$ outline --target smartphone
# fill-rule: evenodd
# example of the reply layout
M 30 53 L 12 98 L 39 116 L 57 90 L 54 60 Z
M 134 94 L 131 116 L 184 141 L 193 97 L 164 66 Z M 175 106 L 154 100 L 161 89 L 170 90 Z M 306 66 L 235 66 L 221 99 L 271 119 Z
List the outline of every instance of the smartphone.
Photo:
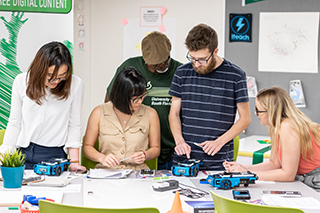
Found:
M 141 169 L 140 172 L 140 176 L 154 176 L 155 174 L 155 170 L 153 169 Z
M 250 199 L 251 197 L 249 191 L 250 190 L 234 190 L 232 191 L 233 195 L 233 198 L 236 200 L 243 200 Z
M 40 175 L 42 176 L 30 177 L 22 180 L 22 185 L 26 185 L 31 182 L 38 182 L 43 181 L 45 180 L 44 176 Z

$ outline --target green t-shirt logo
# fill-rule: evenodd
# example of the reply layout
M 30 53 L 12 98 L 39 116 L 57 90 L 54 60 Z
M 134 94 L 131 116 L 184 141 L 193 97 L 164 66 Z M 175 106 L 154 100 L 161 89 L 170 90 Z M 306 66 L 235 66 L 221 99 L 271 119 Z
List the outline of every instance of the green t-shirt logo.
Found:
M 150 90 L 152 89 L 152 85 L 150 80 L 147 84 L 147 88 L 145 89 Z

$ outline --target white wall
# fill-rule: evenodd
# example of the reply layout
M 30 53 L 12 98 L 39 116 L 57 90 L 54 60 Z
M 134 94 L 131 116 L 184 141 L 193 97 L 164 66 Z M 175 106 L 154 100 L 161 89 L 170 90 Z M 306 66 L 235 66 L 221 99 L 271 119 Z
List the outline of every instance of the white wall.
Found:
M 123 62 L 123 26 L 120 21 L 125 17 L 128 19 L 133 18 L 139 18 L 140 10 L 140 6 L 164 6 L 168 9 L 163 18 L 172 18 L 176 19 L 176 55 L 175 59 L 184 63 L 187 62 L 185 56 L 187 52 L 184 43 L 186 35 L 192 27 L 200 23 L 204 23 L 209 25 L 217 31 L 219 38 L 219 43 L 220 55 L 224 57 L 224 37 L 225 25 L 224 21 L 225 13 L 225 0 L 204 0 L 200 1 L 186 0 L 75 0 L 74 9 L 75 25 L 74 29 L 77 30 L 77 5 L 82 1 L 85 6 L 85 27 L 86 31 L 85 42 L 85 54 L 78 54 L 78 42 L 77 33 L 74 33 L 75 37 L 74 42 L 74 51 L 75 73 L 84 80 L 86 86 L 82 120 L 84 130 L 90 113 L 95 106 L 103 103 L 106 89 L 116 69 Z

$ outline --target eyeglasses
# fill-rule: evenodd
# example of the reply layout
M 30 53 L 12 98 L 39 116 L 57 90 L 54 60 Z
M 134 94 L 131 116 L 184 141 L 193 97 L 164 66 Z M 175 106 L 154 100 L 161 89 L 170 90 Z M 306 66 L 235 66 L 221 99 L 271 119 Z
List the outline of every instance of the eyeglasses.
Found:
M 131 99 L 133 100 L 131 101 L 135 104 L 139 102 L 141 99 L 143 101 L 147 96 L 149 92 L 147 91 L 146 90 L 145 94 L 138 98 Z
M 155 70 L 160 67 L 164 65 L 169 65 L 170 61 L 171 61 L 171 57 L 169 56 L 167 60 L 161 63 L 153 65 L 149 65 Z
M 167 60 L 157 65 L 169 64 L 171 57 L 170 59 L 170 55 Z
M 48 78 L 47 78 L 49 82 L 54 82 L 58 80 L 60 82 L 66 80 L 66 78 L 64 77 L 57 78 L 51 79 L 49 79 L 53 76 L 48 74 Z
M 193 63 L 196 63 L 197 62 L 203 65 L 204 64 L 208 64 L 209 59 L 211 58 L 213 54 L 214 50 L 213 50 L 208 58 L 208 59 L 195 59 L 191 57 L 190 58 L 189 51 L 187 53 L 186 58 Z
M 255 107 L 255 114 L 258 115 L 260 113 L 264 113 L 268 111 L 264 110 L 266 111 L 260 111 L 256 108 L 258 107 Z
M 54 79 L 50 79 L 52 80 L 48 79 L 49 82 L 54 82 L 58 80 L 60 82 L 66 80 L 66 78 L 56 78 Z

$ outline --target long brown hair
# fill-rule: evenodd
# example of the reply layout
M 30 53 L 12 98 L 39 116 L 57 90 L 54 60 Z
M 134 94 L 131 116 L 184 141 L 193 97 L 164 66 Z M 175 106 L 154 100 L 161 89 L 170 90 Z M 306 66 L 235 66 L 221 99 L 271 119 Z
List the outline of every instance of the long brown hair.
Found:
M 279 144 L 279 140 L 285 140 L 285 138 L 280 138 L 281 123 L 285 120 L 287 120 L 295 131 L 296 131 L 299 137 L 300 145 L 300 152 L 304 160 L 308 160 L 307 155 L 308 152 L 313 159 L 313 150 L 311 140 L 311 133 L 314 137 L 316 142 L 320 147 L 320 138 L 319 127 L 317 123 L 313 122 L 303 113 L 295 106 L 291 98 L 288 94 L 283 88 L 274 86 L 276 87 L 267 88 L 259 91 L 257 98 L 258 101 L 264 109 L 266 109 L 268 113 L 269 125 L 269 132 L 271 139 L 273 148 L 272 151 L 276 154 Z
M 72 62 L 71 55 L 67 47 L 63 44 L 59 42 L 51 42 L 42 46 L 38 51 L 28 70 L 27 77 L 28 80 L 26 93 L 28 97 L 32 100 L 34 100 L 37 104 L 41 105 L 42 101 L 45 97 L 46 93 L 45 89 L 46 89 L 45 83 L 49 80 L 55 79 L 57 77 L 59 68 L 63 65 L 65 65 L 68 67 L 66 76 L 66 80 L 60 81 L 58 85 L 50 91 L 60 99 L 58 100 L 67 99 L 70 93 L 71 80 L 72 70 Z M 50 79 L 48 77 L 48 67 L 55 66 L 53 74 Z

